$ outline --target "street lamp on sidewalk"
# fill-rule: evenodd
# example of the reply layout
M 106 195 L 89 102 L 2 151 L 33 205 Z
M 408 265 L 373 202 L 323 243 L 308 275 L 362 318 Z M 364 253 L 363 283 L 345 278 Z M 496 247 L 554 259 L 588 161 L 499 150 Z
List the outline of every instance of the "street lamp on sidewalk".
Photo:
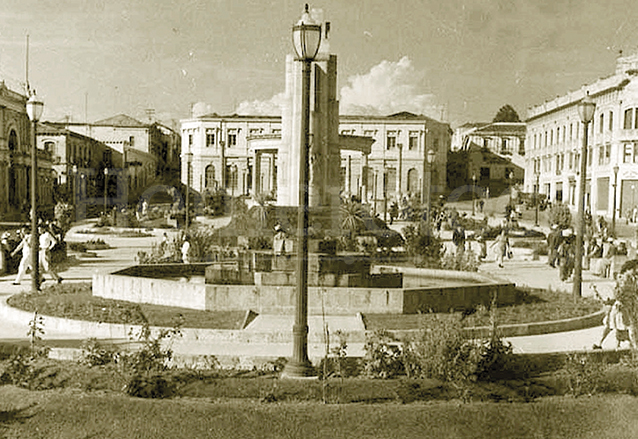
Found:
M 427 178 L 426 201 L 426 208 L 427 212 L 426 219 L 426 224 L 427 226 L 426 233 L 430 235 L 431 229 L 431 223 L 432 225 L 431 216 L 432 211 L 431 204 L 431 197 L 432 175 L 432 168 L 435 158 L 435 150 L 428 150 L 426 157 L 427 169 L 428 173 Z
M 38 259 L 39 249 L 38 224 L 37 211 L 37 178 L 38 174 L 37 165 L 37 124 L 43 112 L 44 103 L 36 97 L 34 92 L 28 100 L 26 104 L 26 108 L 27 114 L 32 123 L 33 135 L 31 153 L 31 234 L 31 258 L 32 272 L 31 293 L 35 294 L 40 290 L 39 280 L 39 263 Z
M 535 226 L 538 227 L 539 225 L 539 206 L 540 202 L 539 197 L 539 190 L 540 192 L 539 184 L 540 172 L 537 171 L 535 174 L 536 180 L 535 191 L 534 195 L 535 213 Z
M 185 211 L 185 227 L 188 228 L 190 219 L 190 203 L 189 196 L 190 190 L 191 170 L 191 166 L 193 155 L 190 151 L 185 154 L 186 155 L 187 177 L 186 183 L 185 206 L 186 210 Z
M 583 247 L 584 223 L 584 206 L 587 164 L 588 142 L 588 128 L 589 124 L 593 119 L 596 105 L 587 94 L 578 105 L 578 111 L 583 127 L 583 133 L 581 151 L 580 187 L 579 188 L 577 220 L 576 225 L 576 240 L 573 291 L 573 297 L 575 301 L 582 296 L 582 269 Z
M 613 167 L 614 177 L 613 191 L 612 222 L 612 233 L 615 237 L 616 229 L 615 231 L 616 219 L 617 194 L 617 181 L 619 169 L 619 168 L 618 164 Z
M 104 215 L 106 218 L 107 212 L 107 196 L 108 178 L 109 172 L 108 168 L 104 168 Z
M 471 194 L 472 206 L 472 214 L 474 217 L 475 213 L 475 200 L 476 182 L 476 178 L 477 180 L 476 174 L 473 174 L 472 177 L 472 182 L 473 182 Z
M 287 364 L 284 372 L 287 377 L 299 378 L 312 376 L 314 372 L 308 357 L 308 324 L 307 320 L 308 306 L 308 241 L 309 167 L 308 158 L 309 154 L 310 88 L 311 66 L 320 46 L 322 29 L 311 17 L 307 4 L 300 20 L 292 29 L 292 36 L 294 48 L 297 56 L 296 61 L 302 62 L 302 82 L 301 119 L 300 123 L 301 141 L 299 159 L 299 178 L 297 239 L 298 245 L 297 254 L 295 320 L 292 330 L 293 336 L 293 349 L 291 361 Z

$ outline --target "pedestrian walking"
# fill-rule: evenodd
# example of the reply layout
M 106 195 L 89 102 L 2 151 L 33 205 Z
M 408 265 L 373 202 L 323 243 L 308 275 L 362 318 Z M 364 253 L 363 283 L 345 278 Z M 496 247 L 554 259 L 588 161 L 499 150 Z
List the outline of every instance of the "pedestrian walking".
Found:
M 22 249 L 22 257 L 19 264 L 18 272 L 13 285 L 20 285 L 22 278 L 26 273 L 27 270 L 31 268 L 32 270 L 31 257 L 31 235 L 24 230 L 19 233 L 21 233 L 22 239 L 16 248 L 12 252 L 10 256 L 12 257 L 16 254 Z
M 557 260 L 557 251 L 559 246 L 561 242 L 561 233 L 559 229 L 557 224 L 553 224 L 551 230 L 547 237 L 548 249 L 548 265 L 554 268 Z
M 573 272 L 575 256 L 574 250 L 573 236 L 570 229 L 567 229 L 562 232 L 563 236 L 563 239 L 557 251 L 560 269 L 559 267 L 561 281 L 567 281 Z
M 503 229 L 494 242 L 491 247 L 496 247 L 496 257 L 498 264 L 499 268 L 503 268 L 504 266 L 503 264 L 505 256 L 509 253 L 510 249 L 509 248 L 509 241 L 507 235 L 507 230 Z
M 59 285 L 64 279 L 53 269 L 51 262 L 51 251 L 56 246 L 57 242 L 48 228 L 41 228 L 39 230 L 39 263 L 42 268 L 41 274 L 48 273 Z
M 465 244 L 466 240 L 465 229 L 458 223 L 454 228 L 452 239 L 453 242 L 456 247 L 456 254 L 459 255 L 463 254 L 465 250 Z

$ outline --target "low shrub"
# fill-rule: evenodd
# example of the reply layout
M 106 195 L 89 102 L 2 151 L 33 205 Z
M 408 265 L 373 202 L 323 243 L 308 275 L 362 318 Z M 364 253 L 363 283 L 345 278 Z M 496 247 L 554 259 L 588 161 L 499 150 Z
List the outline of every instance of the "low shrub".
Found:
M 83 342 L 82 347 L 81 345 L 82 356 L 80 363 L 90 367 L 101 366 L 117 362 L 120 356 L 120 351 L 115 346 L 102 344 L 96 338 L 90 338 Z
M 136 374 L 129 381 L 125 388 L 126 393 L 131 396 L 142 398 L 158 398 L 158 399 L 170 397 L 174 394 L 176 386 L 160 374 Z
M 441 268 L 448 270 L 474 272 L 478 271 L 479 262 L 477 257 L 473 250 L 470 249 L 463 252 L 451 253 L 453 252 L 446 252 L 441 259 Z
M 605 375 L 606 364 L 600 357 L 596 357 L 583 353 L 576 353 L 572 354 L 568 354 L 564 369 L 568 387 L 568 394 L 575 397 L 586 395 L 590 396 L 597 393 Z
M 515 248 L 527 248 L 536 251 L 538 255 L 548 255 L 548 246 L 546 241 L 536 240 L 518 240 L 520 241 L 515 241 L 510 245 Z
M 392 378 L 405 373 L 405 369 L 403 361 L 403 352 L 400 344 L 392 335 L 385 331 L 376 331 L 371 335 L 366 337 L 366 342 L 364 346 L 365 354 L 362 360 L 363 366 L 363 374 L 368 377 L 373 378 Z

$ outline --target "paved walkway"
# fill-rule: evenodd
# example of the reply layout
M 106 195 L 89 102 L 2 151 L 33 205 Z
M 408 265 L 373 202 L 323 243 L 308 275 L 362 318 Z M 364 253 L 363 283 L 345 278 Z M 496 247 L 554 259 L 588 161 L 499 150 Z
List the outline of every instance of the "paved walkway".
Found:
M 80 263 L 60 273 L 67 282 L 90 281 L 94 273 L 110 272 L 131 265 L 134 261 L 138 251 L 142 251 L 159 242 L 164 231 L 155 231 L 153 237 L 133 238 L 123 238 L 116 235 L 92 235 L 79 232 L 90 227 L 81 225 L 73 228 L 67 236 L 69 242 L 100 238 L 114 248 L 107 250 L 95 251 L 95 257 L 80 258 Z M 516 249 L 514 259 L 507 261 L 504 268 L 499 269 L 493 259 L 481 265 L 480 271 L 490 275 L 500 277 L 522 285 L 539 288 L 550 288 L 570 294 L 572 284 L 561 282 L 558 277 L 558 271 L 546 265 L 544 257 L 538 261 L 533 261 L 529 252 L 524 249 Z M 591 345 L 598 342 L 602 327 L 556 334 L 509 338 L 516 352 L 553 352 L 591 349 Z M 254 354 L 258 356 L 289 356 L 292 345 L 284 343 L 240 346 L 230 344 L 226 345 L 217 343 L 212 347 L 210 342 L 189 340 L 175 346 L 175 352 L 184 354 L 233 355 L 240 356 Z M 291 327 L 291 318 L 271 318 L 261 316 L 249 326 L 249 330 L 257 330 L 288 331 Z M 25 322 L 0 321 L 0 339 L 26 339 L 27 328 Z M 15 275 L 0 277 L 0 306 L 7 306 L 4 302 L 7 297 L 29 288 L 29 279 L 27 275 L 21 286 L 11 285 Z M 602 295 L 607 296 L 613 287 L 612 281 L 591 276 L 588 272 L 584 272 L 583 295 L 593 295 L 592 285 L 596 285 Z M 337 318 L 328 319 L 332 335 L 337 329 L 350 330 L 360 329 L 360 318 L 352 316 L 341 319 Z M 79 333 L 58 333 L 45 333 L 45 339 L 84 339 L 87 335 Z M 318 344 L 309 346 L 311 357 L 322 356 L 325 348 Z M 363 347 L 361 343 L 351 343 L 348 351 L 353 355 L 360 354 Z M 312 330 L 321 331 L 322 323 L 311 319 Z M 615 344 L 612 333 L 603 347 L 611 349 Z M 214 225 L 221 225 L 228 220 L 223 218 L 212 221 Z M 176 232 L 167 231 L 169 235 Z

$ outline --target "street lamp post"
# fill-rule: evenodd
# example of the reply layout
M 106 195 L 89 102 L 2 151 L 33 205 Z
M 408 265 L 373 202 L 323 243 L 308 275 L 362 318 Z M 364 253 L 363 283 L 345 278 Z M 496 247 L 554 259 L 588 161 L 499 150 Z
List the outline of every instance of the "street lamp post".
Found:
M 476 182 L 476 178 L 477 180 L 476 174 L 473 174 L 472 176 L 472 180 L 473 182 L 471 194 L 472 206 L 472 214 L 474 217 L 475 213 L 475 200 Z
M 588 131 L 589 124 L 593 119 L 596 105 L 587 94 L 578 105 L 578 112 L 584 129 L 583 133 L 581 151 L 580 187 L 579 188 L 577 220 L 576 225 L 576 239 L 573 294 L 574 301 L 578 299 L 582 296 L 582 269 L 583 247 L 584 223 L 584 205 L 587 165 Z
M 432 166 L 434 162 L 435 156 L 435 150 L 428 150 L 426 157 L 427 169 L 428 173 L 427 178 L 427 189 L 425 194 L 426 198 L 426 225 L 427 227 L 426 232 L 428 235 L 431 231 L 431 223 L 432 225 L 431 216 L 431 211 L 432 213 L 431 204 L 431 197 L 432 175 Z
M 108 176 L 109 172 L 108 168 L 104 168 L 104 215 L 106 218 L 107 212 L 107 198 Z
M 309 167 L 308 158 L 309 154 L 310 90 L 311 65 L 318 51 L 321 40 L 321 25 L 315 23 L 310 15 L 307 4 L 300 20 L 292 29 L 292 36 L 294 48 L 297 56 L 296 60 L 302 63 L 302 102 L 300 130 L 302 135 L 299 159 L 299 182 L 297 239 L 298 245 L 297 254 L 295 320 L 292 330 L 293 336 L 293 348 L 292 357 L 285 369 L 285 377 L 300 378 L 315 375 L 308 357 L 308 326 L 307 322 L 308 304 L 308 237 Z
M 186 185 L 185 204 L 185 227 L 188 228 L 190 220 L 190 203 L 189 196 L 190 190 L 191 170 L 191 166 L 193 154 L 190 151 L 185 154 L 186 155 L 187 177 Z
M 536 180 L 535 191 L 534 196 L 535 196 L 534 200 L 535 204 L 535 226 L 538 227 L 539 225 L 539 183 L 540 173 L 536 171 Z
M 617 164 L 613 167 L 614 177 L 613 191 L 612 222 L 612 233 L 615 237 L 616 214 L 617 198 L 617 181 L 619 168 Z
M 78 168 L 76 164 L 74 164 L 72 168 L 73 176 L 73 207 L 76 214 L 76 219 L 77 217 L 77 188 Z
M 35 294 L 39 291 L 40 287 L 38 254 L 39 250 L 38 224 L 37 213 L 37 177 L 38 173 L 37 166 L 37 124 L 42 114 L 44 105 L 42 101 L 38 99 L 34 92 L 28 100 L 26 104 L 26 108 L 27 114 L 32 123 L 33 131 L 33 141 L 31 151 L 31 232 L 31 258 L 32 272 L 31 293 Z

